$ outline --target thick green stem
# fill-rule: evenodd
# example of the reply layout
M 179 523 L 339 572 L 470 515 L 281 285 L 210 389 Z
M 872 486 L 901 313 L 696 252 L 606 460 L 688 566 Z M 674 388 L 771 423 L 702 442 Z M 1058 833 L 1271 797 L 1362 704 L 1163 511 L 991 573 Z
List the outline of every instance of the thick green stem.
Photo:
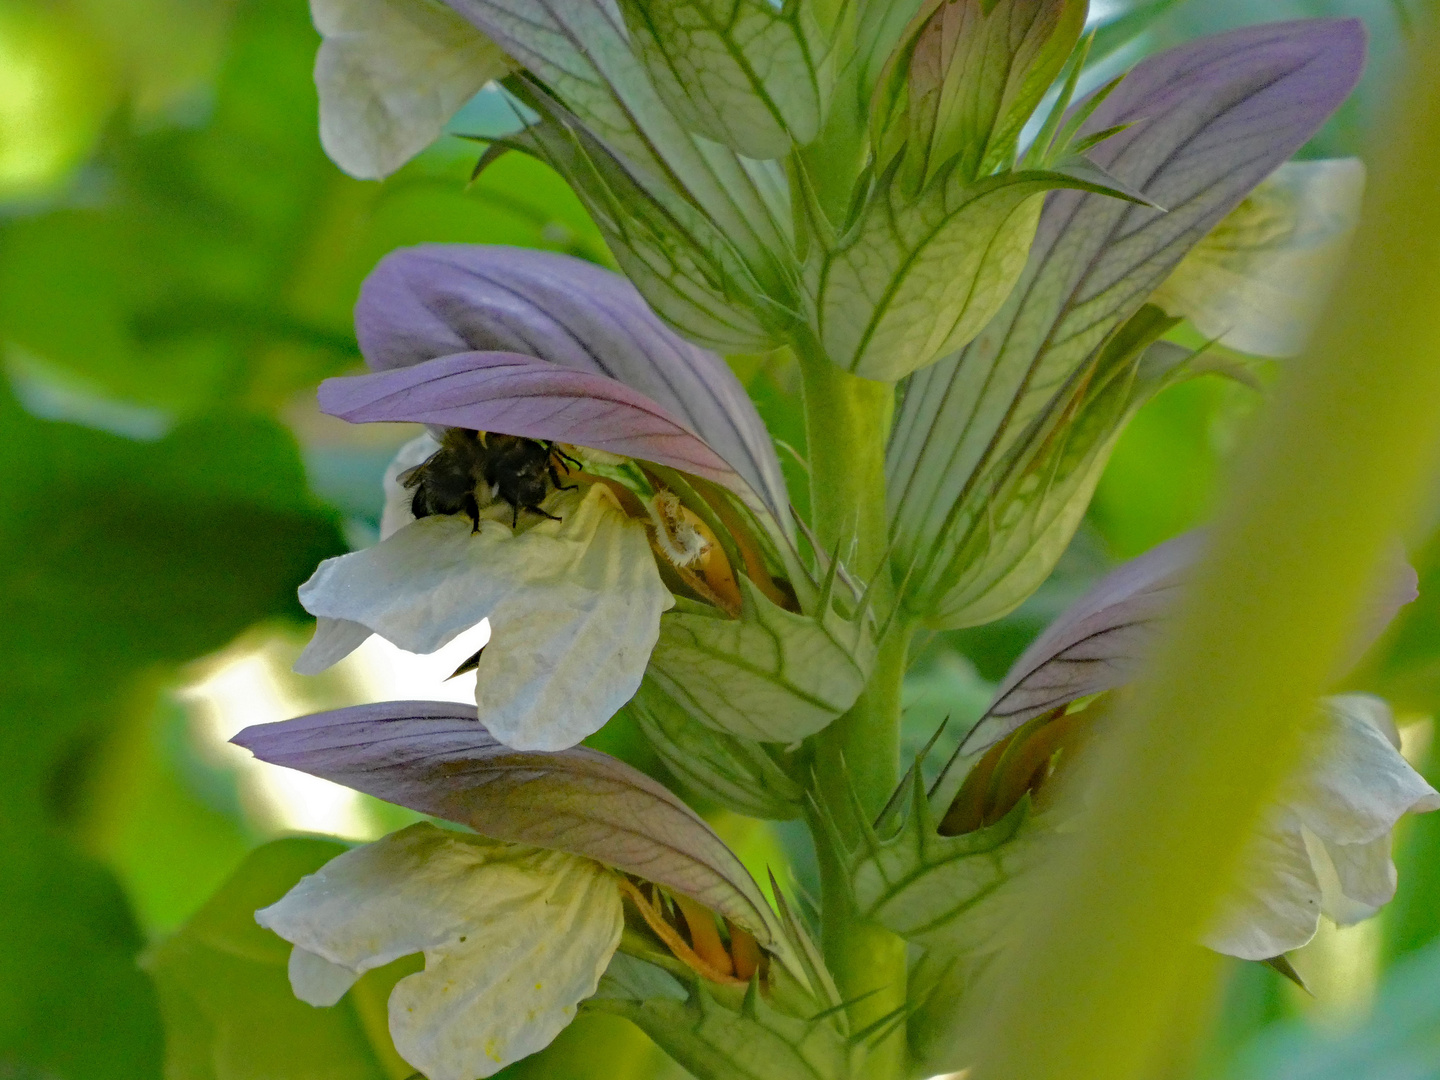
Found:
M 808 455 L 811 474 L 812 526 L 827 549 L 840 545 L 845 563 L 865 577 L 880 575 L 888 528 L 885 505 L 884 449 L 893 410 L 894 390 L 890 384 L 861 379 L 841 371 L 822 356 L 801 354 Z
M 821 541 L 873 586 L 873 597 L 882 618 L 893 601 L 893 585 L 886 555 L 888 529 L 885 502 L 884 447 L 893 405 L 893 387 L 850 376 L 814 354 L 801 357 L 804 384 L 813 526 Z M 893 624 L 880 649 L 872 679 L 853 707 L 814 740 L 815 796 L 838 825 L 848 846 L 856 846 L 861 838 L 851 787 L 865 817 L 873 821 L 898 783 L 900 699 L 910 628 Z M 849 1012 L 854 1031 L 902 1013 L 906 1000 L 905 943 L 881 926 L 858 919 L 852 908 L 846 872 L 817 831 L 822 879 L 822 942 L 826 959 L 844 998 L 856 1002 Z M 890 1080 L 904 1076 L 906 1064 L 905 1026 L 898 1021 L 885 1039 L 874 1045 L 865 1065 L 866 1080 Z

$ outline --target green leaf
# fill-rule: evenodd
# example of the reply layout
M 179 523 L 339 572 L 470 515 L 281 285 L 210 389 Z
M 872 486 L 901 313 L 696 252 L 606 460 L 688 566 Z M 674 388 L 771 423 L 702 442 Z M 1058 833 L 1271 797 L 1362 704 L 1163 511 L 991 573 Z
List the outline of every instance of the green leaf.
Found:
M 781 8 L 764 0 L 623 0 L 622 5 L 635 47 L 662 97 L 690 130 L 724 144 L 749 158 L 764 159 L 784 157 L 793 144 L 806 144 L 817 136 L 829 88 L 828 43 L 808 16 L 811 7 L 793 3 Z
M 176 237 L 176 229 L 157 228 L 108 210 L 65 210 L 7 223 L 3 230 L 6 243 L 0 262 L 0 314 L 7 343 L 102 395 L 128 398 L 171 410 L 192 410 L 219 395 L 219 387 L 238 361 L 228 343 L 176 339 L 168 347 L 148 348 L 135 332 L 134 314 L 159 305 L 168 290 L 184 287 L 159 252 L 170 242 L 189 255 L 197 254 L 194 237 Z M 75 319 L 76 311 L 86 311 L 86 319 Z
M 815 276 L 816 333 L 832 362 L 869 380 L 895 381 L 969 341 L 1001 306 L 1024 268 L 1045 191 L 1075 183 L 1056 174 L 1030 172 L 1001 175 L 968 186 L 955 182 L 934 185 L 914 204 L 905 198 L 894 178 L 878 187 L 854 230 L 839 249 L 818 259 Z
M 24 57 L 33 73 L 27 92 L 7 95 L 5 103 L 5 168 L 0 180 L 0 196 L 6 203 L 35 197 L 46 198 L 91 152 L 118 97 L 115 73 L 88 27 L 80 25 L 69 5 L 64 9 L 11 3 L 0 12 L 0 34 L 13 57 Z
M 80 853 L 53 828 L 16 828 L 13 805 L 7 805 L 0 840 L 5 854 L 0 879 L 0 901 L 7 915 L 0 936 L 0 1056 L 14 1076 L 106 1077 L 115 1080 L 156 1080 L 160 1073 L 162 1035 L 154 990 L 134 963 L 143 941 L 123 895 L 110 872 Z M 25 748 L 13 729 L 2 743 L 7 757 Z M 24 725 L 20 717 L 6 717 L 6 725 Z M 9 791 L 4 802 L 11 803 L 16 795 Z M 16 772 L 13 757 L 6 772 Z
M 717 611 L 680 606 L 662 616 L 659 640 L 651 657 L 648 678 L 692 717 L 717 731 L 744 739 L 794 744 L 820 730 L 852 706 L 867 680 L 876 650 L 864 618 L 853 622 L 841 617 L 827 598 L 820 618 L 789 612 L 771 602 L 748 578 L 741 576 L 742 609 L 738 618 L 730 618 Z
M 149 122 L 132 128 L 118 119 L 95 167 L 107 178 L 99 194 L 41 214 L 9 217 L 0 227 L 0 321 L 7 344 L 82 383 L 83 389 L 190 415 L 223 400 L 277 401 L 356 360 L 348 313 L 354 294 L 322 312 L 306 304 L 306 274 L 298 269 L 330 214 L 323 207 L 355 198 L 359 184 L 330 187 L 338 176 L 317 145 L 313 81 L 314 37 L 304 6 L 277 0 L 256 0 L 238 7 L 224 67 L 203 127 L 177 129 Z M 282 362 L 256 355 L 277 341 L 290 346 Z M 259 374 L 274 362 L 273 385 Z M 138 13 L 128 11 L 110 18 L 126 22 Z
M 25 654 L 52 650 L 85 666 L 99 653 L 109 661 L 188 660 L 218 648 L 258 618 L 299 610 L 293 591 L 320 560 L 344 549 L 333 518 L 309 499 L 293 439 L 273 422 L 245 416 L 187 423 L 159 442 L 144 444 L 63 424 L 48 424 L 16 417 L 14 439 L 31 441 L 0 463 L 0 475 L 25 514 L 0 518 L 0 544 L 14 553 L 0 573 L 0 585 L 32 614 L 23 620 Z
M 320 1076 L 360 1080 L 399 1080 L 411 1074 L 394 1053 L 382 1026 L 383 1047 L 371 1042 L 376 1033 L 358 1004 L 359 986 L 334 1008 L 318 1009 L 299 1001 L 292 995 L 287 972 L 290 945 L 254 922 L 254 911 L 281 898 L 297 881 L 346 849 L 342 844 L 322 840 L 290 839 L 273 842 L 252 853 L 219 892 L 174 936 L 148 952 L 144 964 L 156 982 L 167 1027 L 166 1080 L 307 1080 Z
M 142 941 L 128 906 L 111 876 L 77 852 L 58 824 L 102 851 L 110 847 L 110 789 L 94 781 L 122 740 L 114 729 L 151 710 L 160 683 L 172 677 L 173 665 L 218 649 L 255 621 L 297 610 L 294 589 L 316 562 L 343 547 L 334 521 L 309 497 L 294 440 L 275 423 L 244 416 L 191 421 L 155 442 L 143 443 L 72 424 L 43 421 L 25 413 L 0 383 L 0 424 L 7 436 L 0 454 L 0 483 L 11 496 L 0 516 L 0 649 L 12 667 L 0 693 L 0 888 L 12 918 L 0 940 L 0 995 L 6 1003 L 0 1029 L 0 1058 L 55 1075 L 148 1080 L 160 1071 L 159 1017 L 151 988 L 133 964 Z M 164 851 L 169 835 L 149 841 Z
M 697 793 L 736 812 L 754 818 L 784 820 L 798 817 L 804 812 L 803 789 L 792 781 L 763 744 L 723 733 L 696 720 L 648 677 L 627 708 L 667 768 Z

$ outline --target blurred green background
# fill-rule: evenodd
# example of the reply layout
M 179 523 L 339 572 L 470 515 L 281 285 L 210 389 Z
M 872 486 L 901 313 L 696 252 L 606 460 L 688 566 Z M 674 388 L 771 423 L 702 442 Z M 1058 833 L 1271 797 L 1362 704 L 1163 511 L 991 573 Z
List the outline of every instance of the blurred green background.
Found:
M 287 994 L 282 943 L 254 926 L 249 914 L 339 849 L 331 839 L 268 840 L 298 834 L 372 838 L 407 820 L 402 813 L 342 790 L 252 763 L 224 743 L 241 726 L 404 691 L 404 670 L 356 662 L 311 681 L 287 673 L 309 630 L 294 594 L 318 560 L 371 540 L 379 524 L 379 476 L 406 427 L 350 428 L 314 410 L 315 383 L 360 364 L 349 319 L 360 280 L 385 251 L 423 241 L 503 242 L 610 260 L 579 204 L 548 169 L 512 153 L 467 186 L 476 144 L 447 138 L 382 185 L 347 179 L 320 152 L 311 71 L 318 40 L 301 0 L 0 0 L 0 647 L 0 1079 L 408 1077 L 384 1033 L 384 997 L 400 970 L 372 973 L 340 1008 L 314 1011 Z M 1404 824 L 1397 845 L 1401 892 L 1380 920 L 1341 932 L 1329 927 L 1294 959 L 1313 997 L 1259 966 L 1235 963 L 1200 1060 L 1176 1074 L 1223 1080 L 1440 1077 L 1440 814 Z M 1084 527 L 1051 582 L 1002 623 L 925 641 L 908 684 L 907 743 L 918 748 L 944 716 L 972 717 L 1024 644 L 1105 568 L 1201 521 L 1259 399 L 1251 389 L 1212 375 L 1174 388 L 1145 409 L 1122 439 Z M 1096 77 L 1177 40 L 1250 22 L 1310 15 L 1359 14 L 1372 31 L 1372 63 L 1363 87 L 1306 153 L 1361 156 L 1382 124 L 1391 80 L 1424 7 L 1387 0 L 1156 0 L 1091 5 L 1104 36 Z M 1351 681 L 1394 701 L 1410 758 L 1440 786 L 1432 718 L 1440 713 L 1440 532 L 1410 537 L 1423 592 Z M 619 1021 L 585 1019 L 545 1053 L 506 1074 L 578 1079 L 655 1074 L 656 1051 Z M 804 455 L 794 373 L 772 359 L 735 361 L 776 435 Z M 714 813 L 715 824 L 752 862 L 805 884 L 792 834 Z M 455 133 L 484 135 L 507 121 L 497 95 L 484 91 L 451 125 Z M 620 719 L 596 740 L 653 772 L 659 768 Z M 798 494 L 802 473 L 782 452 Z

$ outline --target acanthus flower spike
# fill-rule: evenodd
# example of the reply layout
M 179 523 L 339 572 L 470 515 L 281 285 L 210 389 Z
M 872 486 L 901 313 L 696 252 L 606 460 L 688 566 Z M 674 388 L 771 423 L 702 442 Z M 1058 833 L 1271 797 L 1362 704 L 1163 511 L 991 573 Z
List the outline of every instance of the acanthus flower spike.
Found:
M 1310 20 L 1250 27 L 1178 46 L 1142 61 L 1108 94 L 1080 129 L 1081 135 L 1127 125 L 1089 152 L 1094 161 L 1166 208 L 1162 211 L 1090 193 L 1063 191 L 1048 195 L 1024 274 L 997 314 L 969 345 L 913 375 L 897 414 L 885 465 L 898 571 L 914 570 L 907 606 L 928 625 L 942 629 L 982 624 L 1011 611 L 1043 581 L 1078 525 L 1119 431 L 1142 403 L 1189 371 L 1190 353 L 1158 339 L 1177 323 L 1147 301 L 1185 256 L 1259 184 L 1311 138 L 1358 80 L 1364 61 L 1365 31 L 1356 20 Z
M 633 906 L 678 967 L 718 987 L 747 987 L 816 1014 L 835 1005 L 835 992 L 794 920 L 772 909 L 749 873 L 706 823 L 665 788 L 617 759 L 583 747 L 556 753 L 515 751 L 495 741 L 464 706 L 430 702 L 402 702 L 351 708 L 246 729 L 233 739 L 263 760 L 338 782 L 391 802 L 473 828 L 479 836 L 419 824 L 338 857 L 255 917 L 293 943 L 290 977 L 298 995 L 316 1005 L 334 1004 L 363 972 L 413 952 L 425 953 L 425 971 L 401 980 L 390 998 L 390 1028 L 405 1058 L 441 1080 L 483 1077 L 547 1044 L 594 991 L 622 940 L 622 901 Z
M 531 436 L 603 448 L 581 436 L 583 430 L 643 442 L 663 422 L 678 470 L 695 469 L 731 487 L 782 524 L 789 521 L 784 483 L 770 435 L 736 377 L 718 355 L 689 343 L 662 324 L 627 280 L 601 267 L 566 255 L 507 247 L 435 244 L 400 250 L 384 258 L 366 280 L 356 310 L 357 335 L 367 363 L 377 372 L 414 368 L 441 357 L 505 352 L 532 380 L 548 369 L 552 381 L 527 393 L 533 398 L 553 389 L 561 403 L 610 386 L 601 396 L 614 402 L 593 415 L 578 411 L 579 401 L 522 420 L 518 405 L 497 392 L 495 404 L 488 404 L 485 383 L 519 376 L 518 369 L 456 360 L 436 372 L 473 387 L 472 428 L 504 430 L 490 420 L 495 414 L 533 425 Z M 371 384 L 374 377 L 330 381 L 328 394 L 336 410 L 367 409 L 366 419 L 421 419 L 407 413 L 433 407 L 428 370 Z M 634 409 L 647 415 L 639 431 L 629 431 Z M 671 464 L 664 449 L 650 444 L 661 464 Z M 625 456 L 647 457 L 628 441 Z M 569 381 L 571 372 L 591 377 Z
M 1105 738 L 1107 714 L 1127 684 L 1137 677 L 1160 636 L 1204 544 L 1203 532 L 1179 536 L 1116 568 L 1062 613 L 1014 664 L 989 705 L 928 791 L 914 768 L 891 800 L 894 810 L 909 804 L 908 815 L 883 814 L 877 836 L 851 854 L 851 875 L 859 909 L 927 951 L 911 978 L 933 998 L 916 1017 L 911 1035 L 931 1072 L 962 1067 L 970 1050 L 947 1002 L 972 989 L 983 972 L 1012 946 L 1017 882 L 1085 823 L 1085 792 L 1067 789 L 1067 780 L 1090 740 Z M 1322 914 L 1344 924 L 1372 916 L 1394 893 L 1396 878 L 1389 852 L 1391 830 L 1403 814 L 1440 809 L 1440 795 L 1404 759 L 1386 703 L 1367 695 L 1353 694 L 1318 701 L 1303 760 L 1259 823 L 1235 885 L 1202 941 L 1217 951 L 1253 960 L 1270 959 L 1311 940 Z M 1335 671 L 1338 679 L 1416 594 L 1416 573 L 1397 551 L 1378 571 L 1370 602 L 1357 621 L 1352 646 Z
M 756 604 L 794 604 L 769 578 L 793 550 L 787 500 L 775 453 L 757 413 L 723 360 L 682 340 L 660 323 L 630 285 L 609 271 L 565 256 L 509 249 L 434 245 L 391 254 L 367 280 L 356 313 L 358 334 L 373 374 L 328 380 L 319 390 L 322 409 L 353 422 L 425 422 L 441 439 L 423 437 L 404 449 L 386 479 L 389 496 L 381 544 L 325 563 L 301 590 L 302 602 L 321 623 L 297 670 L 322 671 L 375 632 L 409 652 L 430 653 L 489 617 L 493 642 L 476 668 L 477 699 L 491 733 L 514 747 L 558 751 L 598 729 L 636 692 L 661 634 L 660 614 L 673 606 L 672 589 L 734 618 L 750 608 L 728 562 L 736 552 L 759 592 Z M 500 453 L 532 470 L 529 479 L 503 473 Z M 707 483 L 717 491 L 715 508 L 692 486 Z

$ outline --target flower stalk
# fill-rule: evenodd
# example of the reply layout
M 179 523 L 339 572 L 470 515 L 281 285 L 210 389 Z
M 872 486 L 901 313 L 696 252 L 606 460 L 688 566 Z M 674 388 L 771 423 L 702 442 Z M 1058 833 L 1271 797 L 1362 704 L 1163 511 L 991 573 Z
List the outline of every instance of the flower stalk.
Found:
M 907 1004 L 906 943 L 892 931 L 859 915 L 855 910 L 849 866 L 831 851 L 822 830 L 813 823 L 822 881 L 821 941 L 826 961 L 844 999 L 855 1003 L 848 1009 L 853 1032 L 879 1028 L 866 1061 L 866 1075 L 886 1080 L 906 1075 L 905 1011 Z M 859 845 L 863 832 L 883 808 L 898 779 L 901 691 L 911 633 L 897 624 L 881 646 L 873 677 L 852 708 L 816 738 L 814 757 L 815 794 L 848 847 Z
M 867 583 L 882 622 L 894 597 L 887 548 L 888 525 L 885 505 L 884 448 L 893 409 L 894 387 L 847 374 L 822 355 L 807 351 L 800 354 L 810 469 L 812 519 L 819 542 L 839 551 Z M 901 691 L 911 629 L 898 621 L 889 625 L 870 680 L 853 707 L 815 738 L 813 765 L 815 795 L 847 846 L 858 844 L 862 829 L 877 816 L 898 782 Z M 906 1001 L 905 943 L 889 930 L 855 916 L 847 867 L 827 850 L 823 836 L 817 836 L 822 878 L 822 947 L 843 998 L 856 1002 L 849 1011 L 853 1031 L 881 1024 L 883 1036 L 867 1057 L 867 1074 L 882 1078 L 903 1076 L 905 1059 L 903 1012 Z M 883 1032 L 885 1020 L 895 1020 L 893 1031 Z

